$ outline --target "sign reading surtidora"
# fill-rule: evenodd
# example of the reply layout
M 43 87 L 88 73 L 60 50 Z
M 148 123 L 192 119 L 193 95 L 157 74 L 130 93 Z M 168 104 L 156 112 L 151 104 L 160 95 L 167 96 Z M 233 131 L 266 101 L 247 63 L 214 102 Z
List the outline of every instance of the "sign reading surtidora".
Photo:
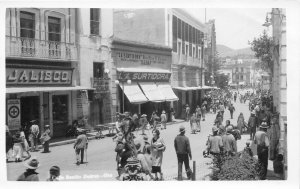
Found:
M 172 73 L 160 73 L 142 72 L 117 72 L 117 79 L 121 81 L 129 80 L 136 81 L 145 81 L 162 82 L 169 82 L 169 81 L 171 74 Z
M 27 85 L 31 84 L 42 85 L 56 85 L 58 84 L 67 85 L 71 84 L 72 80 L 72 70 L 56 70 L 38 69 L 18 68 L 7 68 L 6 71 L 6 85 Z

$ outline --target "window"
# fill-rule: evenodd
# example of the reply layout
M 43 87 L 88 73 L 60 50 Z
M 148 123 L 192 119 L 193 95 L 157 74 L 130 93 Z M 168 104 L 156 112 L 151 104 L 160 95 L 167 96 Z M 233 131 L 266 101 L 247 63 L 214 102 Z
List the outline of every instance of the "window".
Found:
M 178 21 L 178 38 L 182 39 L 182 33 L 181 22 L 182 22 L 179 18 Z
M 99 29 L 100 17 L 100 13 L 99 8 L 91 8 L 90 11 L 90 29 L 91 35 L 99 35 Z
M 177 17 L 173 15 L 172 24 L 173 41 L 173 51 L 176 52 L 177 52 Z
M 52 17 L 48 17 L 48 37 L 49 41 L 60 41 L 61 39 L 61 29 L 60 18 Z
M 27 12 L 21 11 L 20 14 L 20 37 L 29 38 L 35 38 L 35 14 Z
M 182 53 L 181 52 L 181 46 L 182 46 L 180 41 L 179 43 L 178 41 L 178 54 Z
M 193 47 L 193 57 L 196 57 L 196 54 L 195 47 Z
M 182 54 L 185 54 L 185 45 L 183 40 L 182 45 Z
M 93 63 L 94 78 L 103 78 L 104 76 L 104 63 Z
M 188 37 L 188 25 L 189 24 L 185 23 L 185 39 L 183 40 L 188 41 L 189 40 Z
M 238 68 L 236 68 L 236 72 L 238 72 Z
M 185 48 L 186 52 L 185 50 L 186 53 L 185 53 L 187 57 L 188 53 L 189 46 L 190 45 L 186 44 L 186 50 Z
M 199 53 L 198 51 L 199 58 L 200 60 L 202 56 L 201 49 L 201 48 L 198 49 Z
M 244 70 L 245 69 L 241 68 L 241 72 L 244 72 Z
M 195 45 L 196 43 L 196 30 L 193 26 L 193 30 L 191 31 L 193 31 L 192 36 L 192 41 Z
M 189 56 L 192 57 L 192 43 L 189 43 Z
M 243 80 L 243 75 L 240 76 L 241 80 Z

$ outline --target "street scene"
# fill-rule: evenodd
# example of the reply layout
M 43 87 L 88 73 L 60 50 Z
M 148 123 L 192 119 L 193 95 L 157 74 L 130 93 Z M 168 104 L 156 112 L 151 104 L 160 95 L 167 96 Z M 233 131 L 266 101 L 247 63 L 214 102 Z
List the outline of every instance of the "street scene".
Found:
M 8 181 L 211 181 L 244 180 L 287 180 L 287 119 L 286 26 L 286 10 L 281 8 L 263 9 L 223 9 L 222 13 L 217 9 L 149 8 L 145 9 L 71 8 L 6 8 L 6 55 L 6 165 Z M 242 26 L 238 29 L 234 27 L 225 31 L 227 19 L 233 19 Z M 242 30 L 244 22 L 249 22 L 249 30 Z M 256 22 L 250 22 L 253 18 L 248 15 L 256 12 Z M 227 40 L 234 33 L 239 33 L 235 40 Z

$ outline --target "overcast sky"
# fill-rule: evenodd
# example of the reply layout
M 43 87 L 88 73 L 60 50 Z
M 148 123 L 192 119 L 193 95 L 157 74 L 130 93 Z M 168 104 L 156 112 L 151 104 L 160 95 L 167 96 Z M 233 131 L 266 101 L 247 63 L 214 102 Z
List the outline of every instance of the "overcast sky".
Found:
M 218 8 L 214 9 L 206 9 L 206 22 L 210 19 L 215 19 L 217 44 L 222 44 L 234 49 L 244 48 L 249 47 L 248 42 L 249 40 L 253 40 L 254 37 L 258 37 L 263 31 L 267 27 L 261 26 L 265 22 L 266 14 L 267 12 L 271 12 L 271 9 L 235 9 Z M 184 9 L 191 13 L 194 17 L 198 19 L 203 23 L 205 19 L 205 9 Z M 269 28 L 269 32 L 272 30 Z

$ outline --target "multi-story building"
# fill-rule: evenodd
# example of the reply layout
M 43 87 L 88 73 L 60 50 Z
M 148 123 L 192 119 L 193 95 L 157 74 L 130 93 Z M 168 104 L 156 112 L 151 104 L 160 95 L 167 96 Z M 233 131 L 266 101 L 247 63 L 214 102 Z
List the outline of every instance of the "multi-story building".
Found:
M 177 101 L 172 101 L 169 106 L 174 108 L 177 117 L 181 117 L 183 114 L 183 108 L 185 104 L 189 104 L 193 108 L 199 103 L 200 95 L 200 91 L 203 79 L 202 68 L 203 70 L 203 42 L 205 29 L 206 27 L 200 22 L 181 9 L 118 9 L 114 11 L 114 36 L 120 39 L 159 46 L 167 47 L 172 49 L 170 63 L 165 62 L 160 65 L 161 69 L 165 63 L 171 65 L 170 73 L 171 77 L 169 81 L 176 95 L 180 99 Z
M 6 54 L 6 101 L 7 108 L 6 123 L 11 130 L 16 130 L 33 120 L 37 120 L 42 132 L 45 124 L 49 124 L 54 137 L 63 136 L 68 125 L 72 124 L 73 120 L 77 119 L 77 93 L 81 94 L 81 91 L 87 89 L 78 85 L 78 46 L 76 42 L 76 35 L 75 31 L 76 25 L 76 10 L 71 8 L 58 8 L 54 9 L 46 8 L 6 8 Z
M 233 83 L 239 86 L 250 86 L 251 84 L 251 65 L 243 64 L 234 64 L 234 66 L 232 68 L 232 83 Z

